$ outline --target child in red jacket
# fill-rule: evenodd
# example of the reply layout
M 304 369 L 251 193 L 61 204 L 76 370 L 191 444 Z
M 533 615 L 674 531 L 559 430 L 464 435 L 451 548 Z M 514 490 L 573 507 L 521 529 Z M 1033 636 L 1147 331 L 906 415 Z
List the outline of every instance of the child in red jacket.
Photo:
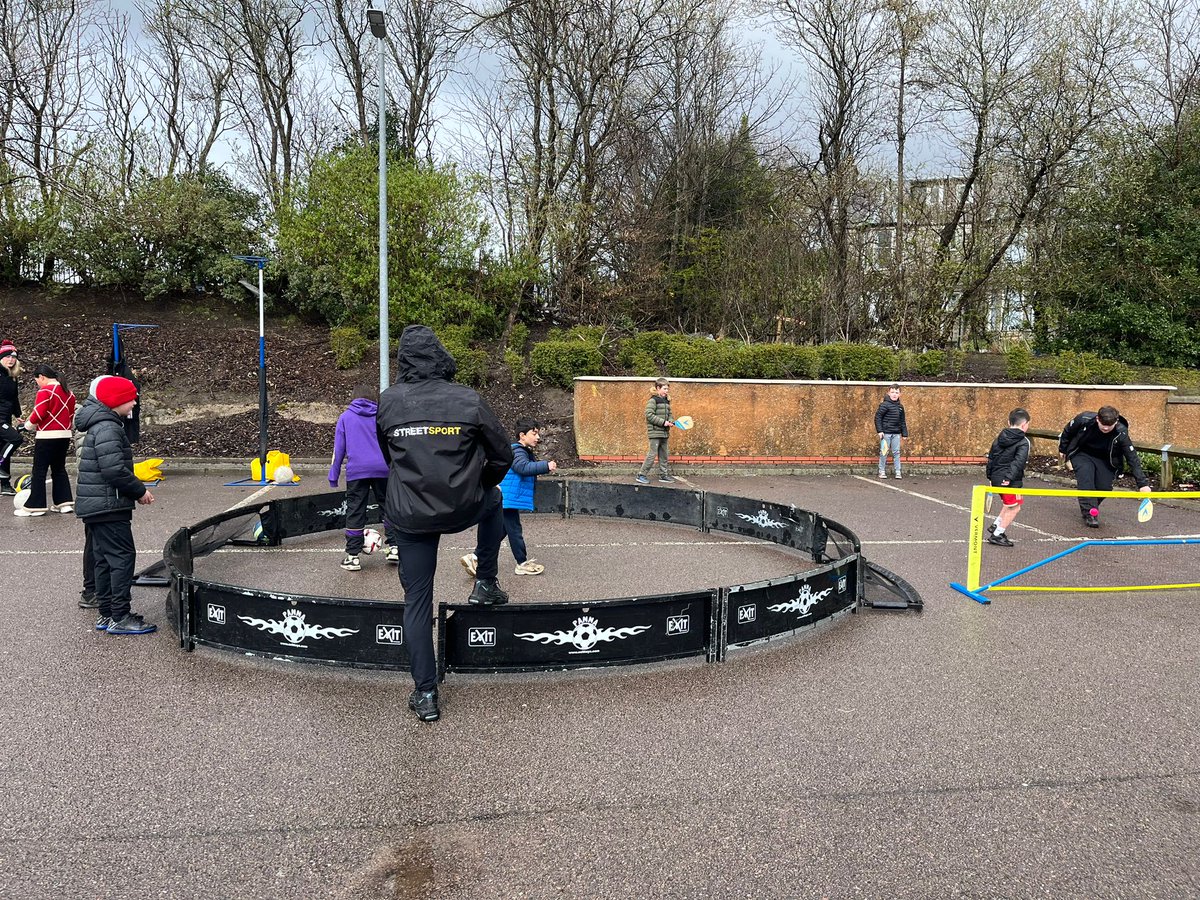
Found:
M 34 378 L 38 385 L 38 391 L 33 408 L 25 424 L 27 430 L 36 432 L 29 497 L 24 508 L 15 510 L 16 515 L 35 516 L 44 515 L 47 510 L 46 483 L 47 471 L 51 475 L 53 505 L 51 509 L 61 513 L 71 513 L 74 509 L 70 479 L 66 469 L 66 459 L 70 449 L 76 402 L 72 393 L 60 382 L 58 373 L 47 364 L 41 364 L 34 369 Z

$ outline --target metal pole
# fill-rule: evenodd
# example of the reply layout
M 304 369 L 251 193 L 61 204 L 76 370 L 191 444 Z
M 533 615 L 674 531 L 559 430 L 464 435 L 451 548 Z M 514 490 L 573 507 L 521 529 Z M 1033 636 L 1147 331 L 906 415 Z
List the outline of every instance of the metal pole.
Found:
M 379 321 L 380 391 L 386 390 L 390 384 L 389 361 L 390 357 L 389 336 L 388 260 L 387 179 L 387 165 L 385 120 L 386 110 L 385 85 L 385 39 L 379 38 L 378 84 L 379 166 Z
M 267 380 L 265 358 L 264 297 L 263 274 L 265 261 L 258 261 L 259 312 L 259 457 L 261 469 L 261 483 L 267 483 L 267 423 L 268 419 L 267 408 Z

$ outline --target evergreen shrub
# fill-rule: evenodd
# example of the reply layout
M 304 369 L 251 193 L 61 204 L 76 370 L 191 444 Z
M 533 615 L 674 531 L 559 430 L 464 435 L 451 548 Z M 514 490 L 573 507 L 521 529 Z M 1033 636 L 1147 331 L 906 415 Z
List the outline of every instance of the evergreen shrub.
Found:
M 530 354 L 530 368 L 533 373 L 548 382 L 566 389 L 571 389 L 575 377 L 600 375 L 604 359 L 599 347 L 577 340 L 547 340 L 534 345 Z
M 945 353 L 940 350 L 930 350 L 921 353 L 915 357 L 914 370 L 918 375 L 930 377 L 941 376 L 945 370 Z
M 333 353 L 336 367 L 341 370 L 351 369 L 359 365 L 364 358 L 370 346 L 370 342 L 356 328 L 347 326 L 338 326 L 330 329 L 330 346 Z

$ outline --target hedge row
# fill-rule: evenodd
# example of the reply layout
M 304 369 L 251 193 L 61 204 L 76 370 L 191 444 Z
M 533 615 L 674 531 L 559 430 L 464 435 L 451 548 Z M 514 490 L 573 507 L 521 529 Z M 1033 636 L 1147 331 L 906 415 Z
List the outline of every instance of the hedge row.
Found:
M 643 377 L 732 378 L 872 381 L 955 375 L 961 372 L 967 355 L 961 350 L 895 351 L 875 345 L 846 343 L 806 346 L 781 343 L 755 344 L 647 330 L 619 341 L 605 328 L 586 326 L 552 330 L 548 339 L 531 346 L 527 371 L 522 353 L 528 341 L 528 327 L 520 323 L 513 329 L 503 361 L 513 385 L 521 383 L 530 373 L 546 382 L 570 390 L 575 377 L 601 375 L 606 363 L 622 372 Z M 1088 353 L 1066 352 L 1050 357 L 1035 357 L 1027 346 L 1019 343 L 1005 353 L 1006 376 L 1015 382 L 1032 378 L 1070 384 L 1125 384 L 1137 380 L 1136 370 L 1124 363 Z M 478 386 L 487 382 L 490 357 L 486 350 L 474 349 L 470 326 L 456 325 L 438 328 L 438 335 L 459 363 L 457 381 Z M 333 328 L 329 337 L 338 368 L 352 368 L 361 362 L 372 345 L 352 328 Z M 1154 370 L 1149 379 L 1178 385 L 1185 393 L 1200 392 L 1196 373 L 1185 370 Z

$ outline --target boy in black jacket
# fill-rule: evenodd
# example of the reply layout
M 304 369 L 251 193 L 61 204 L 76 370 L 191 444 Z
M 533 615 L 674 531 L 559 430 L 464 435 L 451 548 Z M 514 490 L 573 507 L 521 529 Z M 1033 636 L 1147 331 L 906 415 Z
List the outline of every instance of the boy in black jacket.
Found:
M 1024 469 L 1030 453 L 1030 443 L 1026 435 L 1030 420 L 1029 413 L 1023 408 L 1018 408 L 1009 413 L 1009 427 L 1001 431 L 991 447 L 988 455 L 986 474 L 992 487 L 1020 488 L 1023 484 Z M 995 522 L 989 526 L 988 542 L 997 546 L 1012 547 L 1013 543 L 1006 533 L 1006 529 L 1013 523 L 1023 503 L 1023 497 L 1014 493 L 1000 494 L 1002 502 L 1002 509 Z
M 888 453 L 891 453 L 895 478 L 900 479 L 902 475 L 901 466 L 901 438 L 908 438 L 908 432 L 904 407 L 900 401 L 901 390 L 898 384 L 892 384 L 889 388 L 886 396 L 877 409 L 874 419 L 877 437 L 881 441 L 879 459 L 879 478 L 886 478 L 886 462 Z
M 400 557 L 400 580 L 405 594 L 404 633 L 408 645 L 415 688 L 409 699 L 409 707 L 422 722 L 440 718 L 432 630 L 433 585 L 440 536 L 479 525 L 476 582 L 467 601 L 479 605 L 501 605 L 509 599 L 497 580 L 499 546 L 505 534 L 499 485 L 514 460 L 507 436 L 492 410 L 476 391 L 451 381 L 456 372 L 455 360 L 427 326 L 411 325 L 403 330 L 397 355 L 399 381 L 381 394 L 376 419 L 381 449 L 389 465 L 385 508 L 386 520 L 396 528 L 394 542 Z
M 1059 450 L 1061 459 L 1070 461 L 1075 474 L 1077 490 L 1111 491 L 1123 459 L 1128 464 L 1141 492 L 1149 492 L 1151 488 L 1128 433 L 1128 423 L 1113 406 L 1103 406 L 1096 412 L 1081 412 L 1069 422 L 1060 435 Z M 1104 497 L 1078 497 L 1082 519 L 1088 527 L 1099 528 L 1099 507 Z
M 137 402 L 137 389 L 129 379 L 113 376 L 97 382 L 95 400 L 89 398 L 76 415 L 76 427 L 86 433 L 80 461 L 75 513 L 83 522 L 91 542 L 95 568 L 95 600 L 100 612 L 94 628 L 112 635 L 132 635 L 152 633 L 157 627 L 131 611 L 131 590 L 136 562 L 136 551 L 132 530 L 132 514 L 136 504 L 148 505 L 155 498 L 133 472 L 133 453 L 123 424 Z

